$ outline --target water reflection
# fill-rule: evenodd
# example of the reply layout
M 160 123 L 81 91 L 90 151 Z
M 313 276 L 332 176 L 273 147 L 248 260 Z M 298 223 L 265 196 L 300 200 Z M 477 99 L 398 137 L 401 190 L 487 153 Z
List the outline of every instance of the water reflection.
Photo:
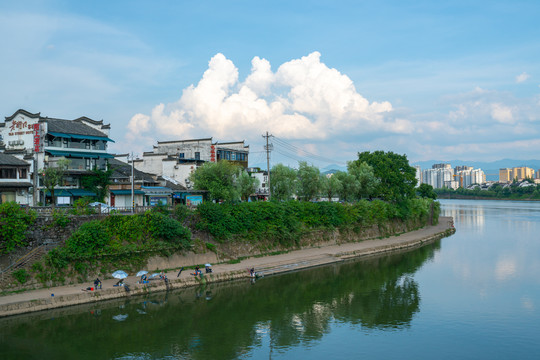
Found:
M 224 284 L 211 284 L 202 287 L 132 299 L 126 302 L 118 301 L 0 320 L 2 327 L 2 358 L 44 358 L 42 354 L 49 354 L 53 358 L 115 358 L 119 359 L 182 358 L 231 359 L 241 357 L 262 346 L 268 346 L 272 349 L 286 348 L 319 340 L 330 331 L 333 323 L 355 324 L 366 329 L 390 330 L 406 328 L 419 310 L 420 298 L 419 287 L 412 274 L 428 260 L 432 258 L 439 247 L 438 243 L 405 254 L 318 268 L 312 270 L 265 278 L 252 285 L 247 281 Z M 24 344 L 30 338 L 35 346 L 29 347 Z M 99 349 L 99 351 L 81 352 L 81 349 Z

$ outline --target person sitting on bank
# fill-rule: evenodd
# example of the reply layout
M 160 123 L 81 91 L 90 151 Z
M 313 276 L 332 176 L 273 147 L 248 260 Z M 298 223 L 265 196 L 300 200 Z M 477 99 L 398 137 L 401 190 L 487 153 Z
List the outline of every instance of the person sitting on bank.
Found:
M 122 281 L 125 279 L 121 279 L 113 286 L 124 286 L 124 282 Z
M 94 281 L 94 288 L 97 289 L 102 289 L 102 283 L 100 279 L 98 278 L 97 277 Z

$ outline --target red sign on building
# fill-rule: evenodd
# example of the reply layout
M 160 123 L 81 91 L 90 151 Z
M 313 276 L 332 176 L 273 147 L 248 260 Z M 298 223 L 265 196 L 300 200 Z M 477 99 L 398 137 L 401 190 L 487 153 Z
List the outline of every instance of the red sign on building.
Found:
M 33 144 L 34 152 L 40 152 L 41 148 L 41 144 L 40 127 L 39 123 L 37 123 L 33 125 L 34 135 L 34 139 Z
M 216 162 L 216 155 L 215 146 L 213 145 L 211 145 L 210 158 L 211 162 Z

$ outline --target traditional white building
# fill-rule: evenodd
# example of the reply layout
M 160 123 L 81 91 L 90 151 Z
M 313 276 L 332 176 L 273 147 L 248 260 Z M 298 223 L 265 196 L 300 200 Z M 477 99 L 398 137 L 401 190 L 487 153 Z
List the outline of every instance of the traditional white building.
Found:
M 170 141 L 162 141 L 157 143 L 154 147 L 152 152 L 145 152 L 141 159 L 135 160 L 134 165 L 136 169 L 158 176 L 164 176 L 172 180 L 189 189 L 192 185 L 189 180 L 189 176 L 200 166 L 206 162 L 216 162 L 220 160 L 227 160 L 242 166 L 246 168 L 248 164 L 249 150 L 249 145 L 245 145 L 244 141 L 230 142 L 213 142 L 212 138 Z M 123 155 L 117 159 L 124 160 L 125 155 Z
M 81 188 L 79 179 L 82 175 L 89 174 L 92 169 L 105 169 L 107 159 L 114 157 L 107 153 L 107 144 L 112 141 L 109 137 L 110 125 L 86 117 L 82 117 L 72 120 L 44 117 L 39 113 L 34 114 L 20 108 L 12 115 L 5 118 L 5 122 L 0 123 L 0 151 L 14 156 L 29 163 L 30 167 L 29 173 L 32 184 L 32 195 L 29 199 L 29 203 L 35 205 L 39 202 L 45 203 L 48 196 L 44 189 L 42 180 L 38 174 L 39 170 L 56 166 L 58 160 L 65 158 L 70 160 L 64 181 L 55 195 L 59 203 L 68 204 L 78 197 L 96 195 Z

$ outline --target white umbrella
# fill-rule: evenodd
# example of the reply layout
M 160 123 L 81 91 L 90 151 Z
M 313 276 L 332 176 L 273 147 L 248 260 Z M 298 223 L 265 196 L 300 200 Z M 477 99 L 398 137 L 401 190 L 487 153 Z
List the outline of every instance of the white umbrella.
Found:
M 153 278 L 160 275 L 159 273 L 154 273 L 150 276 Z
M 112 317 L 112 318 L 117 321 L 123 321 L 127 319 L 128 318 L 128 314 L 121 314 L 117 315 Z
M 136 274 L 137 277 L 148 274 L 148 271 L 142 270 L 140 271 Z
M 118 270 L 114 272 L 113 271 L 112 275 L 114 278 L 119 279 L 123 279 L 128 277 L 128 275 L 125 271 L 121 270 Z
M 211 267 L 212 265 L 208 263 L 207 264 L 206 262 L 205 267 Z

